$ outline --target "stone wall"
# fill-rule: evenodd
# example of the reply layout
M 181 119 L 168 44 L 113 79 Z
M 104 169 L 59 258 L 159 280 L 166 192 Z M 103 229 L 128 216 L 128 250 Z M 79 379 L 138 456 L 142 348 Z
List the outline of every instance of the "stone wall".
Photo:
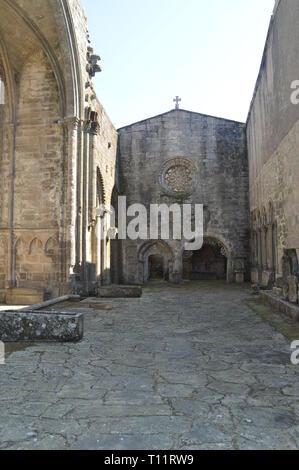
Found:
M 110 257 L 109 242 L 98 245 L 95 230 L 97 224 L 96 209 L 101 202 L 109 206 L 115 180 L 117 133 L 95 95 L 92 80 L 95 74 L 100 71 L 99 58 L 91 48 L 88 36 L 86 16 L 79 0 L 17 0 L 14 8 L 4 0 L 0 0 L 0 77 L 5 83 L 6 103 L 0 106 L 0 173 L 1 177 L 0 198 L 0 300 L 4 299 L 5 289 L 35 289 L 49 297 L 77 290 L 86 293 L 95 288 L 98 281 L 109 280 Z M 108 225 L 108 218 L 106 209 L 102 222 Z
M 204 204 L 205 224 L 205 236 L 220 243 L 226 252 L 228 260 L 228 280 L 235 281 L 235 271 L 244 271 L 247 265 L 249 220 L 248 215 L 248 173 L 245 131 L 245 126 L 239 123 L 181 110 L 176 110 L 132 125 L 119 130 L 119 151 L 120 185 L 121 193 L 127 196 L 127 204 L 142 203 L 148 208 L 150 204 L 185 202 Z M 143 282 L 146 278 L 143 272 L 144 266 L 147 262 L 145 256 L 156 256 L 163 251 L 165 260 L 171 265 L 169 275 L 173 281 L 182 279 L 182 258 L 184 249 L 181 241 L 172 240 L 168 243 L 161 242 L 159 246 L 150 243 L 148 249 L 142 241 L 135 242 L 127 240 L 122 245 L 123 281 L 127 283 Z M 181 168 L 186 164 L 191 174 L 196 175 L 196 183 L 190 194 L 181 201 L 173 195 L 169 194 L 161 184 L 161 179 L 165 166 L 173 163 L 174 168 L 177 163 Z
M 283 259 L 289 250 L 299 251 L 299 193 L 298 182 L 299 172 L 298 157 L 299 105 L 291 104 L 291 85 L 294 80 L 299 80 L 298 68 L 299 54 L 299 31 L 298 27 L 299 15 L 299 3 L 295 0 L 276 1 L 275 10 L 271 22 L 261 68 L 248 118 L 247 131 L 250 184 L 250 204 L 252 231 L 252 281 L 261 283 L 265 287 L 270 287 L 283 276 Z

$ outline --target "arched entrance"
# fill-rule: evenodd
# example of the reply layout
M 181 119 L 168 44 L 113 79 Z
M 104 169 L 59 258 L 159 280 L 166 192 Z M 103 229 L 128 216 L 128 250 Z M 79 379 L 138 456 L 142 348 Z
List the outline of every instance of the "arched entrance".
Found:
M 167 243 L 163 241 L 153 241 L 143 245 L 139 252 L 139 277 L 142 281 L 146 283 L 150 280 L 160 279 L 166 281 L 171 280 L 172 276 L 173 268 L 173 254 L 171 249 Z
M 213 238 L 205 238 L 203 246 L 201 250 L 184 252 L 183 257 L 183 278 L 186 280 L 227 280 L 228 276 L 228 253 L 226 248 L 222 242 Z

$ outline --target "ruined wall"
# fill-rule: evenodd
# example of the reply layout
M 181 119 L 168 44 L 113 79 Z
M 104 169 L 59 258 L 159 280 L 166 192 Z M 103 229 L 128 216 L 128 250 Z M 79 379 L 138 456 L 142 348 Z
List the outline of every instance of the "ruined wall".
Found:
M 84 190 L 83 191 L 83 228 L 84 232 L 83 241 L 83 263 L 86 269 L 84 290 L 90 293 L 96 293 L 99 284 L 106 284 L 110 283 L 111 277 L 111 259 L 110 240 L 108 236 L 108 231 L 110 227 L 110 217 L 109 212 L 112 194 L 115 185 L 117 169 L 116 164 L 117 140 L 117 133 L 114 127 L 101 104 L 97 100 L 93 100 L 92 107 L 96 117 L 95 121 L 87 125 L 85 144 L 88 149 L 83 171 Z M 82 282 L 77 283 L 77 288 L 82 288 Z M 102 211 L 98 211 L 102 205 Z
M 204 204 L 205 222 L 205 235 L 221 242 L 227 251 L 229 262 L 229 280 L 235 280 L 235 270 L 237 264 L 242 266 L 237 269 L 246 268 L 248 253 L 248 175 L 245 128 L 243 124 L 180 110 L 175 110 L 119 130 L 119 151 L 120 185 L 121 193 L 127 196 L 128 205 L 139 203 L 146 205 L 178 202 L 177 198 L 169 195 L 161 183 L 162 170 L 174 161 L 174 167 L 178 166 L 178 185 L 183 177 L 185 161 L 188 168 L 187 179 L 196 175 L 196 184 L 189 197 L 185 198 L 185 202 Z M 142 276 L 139 255 L 143 243 L 127 241 L 123 243 L 123 282 L 142 282 Z M 182 278 L 182 242 L 170 241 L 173 277 Z M 164 244 L 164 251 L 169 249 Z M 151 255 L 157 255 L 155 251 Z
M 250 185 L 250 206 L 252 225 L 252 279 L 267 286 L 274 282 L 272 273 L 276 273 L 276 279 L 282 275 L 284 250 L 299 250 L 299 195 L 298 180 L 299 174 L 298 155 L 299 105 L 291 104 L 291 83 L 299 78 L 297 65 L 299 61 L 299 31 L 298 27 L 299 15 L 299 4 L 297 0 L 282 0 L 276 2 L 274 14 L 271 22 L 261 68 L 249 114 L 247 126 Z
M 61 217 L 62 168 L 63 164 L 63 134 L 61 126 L 57 124 L 61 112 L 57 85 L 54 74 L 45 55 L 42 50 L 36 50 L 35 55 L 29 58 L 22 70 L 18 85 L 17 122 L 15 141 L 15 168 L 14 197 L 14 234 L 17 240 L 15 247 L 15 274 L 18 287 L 39 288 L 48 289 L 51 284 L 51 291 L 55 288 L 57 295 L 59 290 L 59 270 L 57 258 L 59 251 L 59 229 Z M 55 257 L 49 254 L 51 250 L 55 250 Z
M 75 291 L 78 282 L 79 291 L 88 292 L 90 278 L 89 267 L 94 263 L 96 246 L 94 238 L 95 214 L 97 204 L 97 175 L 101 174 L 102 191 L 106 194 L 109 205 L 114 183 L 117 133 L 95 95 L 92 79 L 100 69 L 98 64 L 99 58 L 90 46 L 85 13 L 79 0 L 16 0 L 14 7 L 4 0 L 0 0 L 0 76 L 6 82 L 7 102 L 0 109 L 0 167 L 1 171 L 0 206 L 0 297 L 2 301 L 6 289 L 34 289 L 47 297 Z M 105 262 L 101 267 L 101 275 L 109 266 L 109 245 L 103 245 Z M 92 281 L 97 281 L 94 271 Z

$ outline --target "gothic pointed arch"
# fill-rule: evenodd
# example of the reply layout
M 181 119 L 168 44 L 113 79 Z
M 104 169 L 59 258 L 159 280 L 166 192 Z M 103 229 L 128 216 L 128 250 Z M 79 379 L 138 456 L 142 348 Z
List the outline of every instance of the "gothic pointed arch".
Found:
M 45 245 L 45 252 L 46 256 L 50 256 L 48 257 L 54 256 L 57 252 L 58 247 L 57 242 L 53 237 L 50 237 L 47 241 Z
M 29 246 L 29 254 L 33 256 L 40 255 L 43 253 L 43 246 L 42 242 L 39 238 L 35 237 L 31 242 Z

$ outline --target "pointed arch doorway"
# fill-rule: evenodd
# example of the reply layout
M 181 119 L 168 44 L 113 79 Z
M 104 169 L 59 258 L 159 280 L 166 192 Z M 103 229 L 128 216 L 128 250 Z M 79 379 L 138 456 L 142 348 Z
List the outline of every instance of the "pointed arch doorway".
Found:
M 139 252 L 139 276 L 145 284 L 151 280 L 155 280 L 168 281 L 172 279 L 173 269 L 173 263 L 174 259 L 172 251 L 170 247 L 166 242 L 161 240 L 157 241 L 153 241 L 145 243 L 141 248 Z

